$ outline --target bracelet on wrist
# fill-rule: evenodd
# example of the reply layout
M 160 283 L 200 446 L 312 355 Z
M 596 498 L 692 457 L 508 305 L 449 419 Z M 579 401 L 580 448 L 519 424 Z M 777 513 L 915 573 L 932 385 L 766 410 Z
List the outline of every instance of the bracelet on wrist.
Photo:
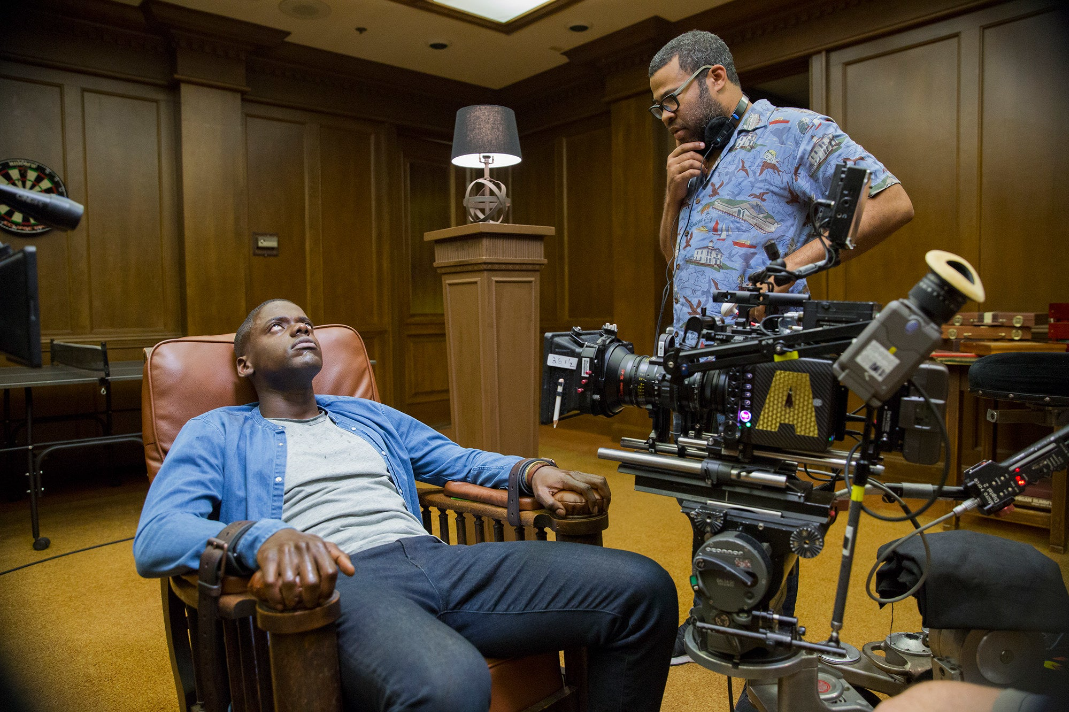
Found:
M 535 471 L 544 466 L 556 466 L 556 462 L 548 458 L 530 458 L 524 465 L 521 471 L 521 476 L 528 490 L 532 490 L 532 478 Z

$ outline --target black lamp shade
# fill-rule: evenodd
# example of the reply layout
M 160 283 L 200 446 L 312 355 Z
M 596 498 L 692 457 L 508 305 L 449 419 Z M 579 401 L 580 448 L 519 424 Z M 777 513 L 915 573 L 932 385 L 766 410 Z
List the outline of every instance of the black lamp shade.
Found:
M 513 110 L 507 107 L 494 105 L 477 105 L 461 108 L 457 113 L 452 150 L 452 163 L 461 167 L 482 168 L 484 164 L 479 157 L 488 155 L 492 157 L 492 166 L 500 167 L 518 164 L 522 157 L 520 149 L 517 126 Z

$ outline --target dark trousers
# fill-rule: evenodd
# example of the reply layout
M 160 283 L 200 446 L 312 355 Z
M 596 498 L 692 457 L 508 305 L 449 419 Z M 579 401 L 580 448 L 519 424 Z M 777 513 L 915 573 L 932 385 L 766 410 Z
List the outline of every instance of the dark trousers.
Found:
M 490 676 L 484 657 L 512 657 L 578 646 L 588 646 L 590 710 L 658 710 L 663 693 L 678 619 L 677 591 L 668 573 L 652 560 L 631 552 L 560 542 L 516 542 L 450 546 L 430 536 L 409 538 L 353 555 L 354 577 L 339 576 L 342 611 L 338 624 L 340 666 L 347 710 L 487 711 L 490 700 Z

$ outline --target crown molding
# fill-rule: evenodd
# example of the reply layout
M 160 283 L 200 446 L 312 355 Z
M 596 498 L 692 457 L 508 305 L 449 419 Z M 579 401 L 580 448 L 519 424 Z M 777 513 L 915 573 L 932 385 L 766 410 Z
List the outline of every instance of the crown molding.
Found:
M 955 16 L 1007 0 L 811 0 L 734 0 L 672 23 L 657 16 L 566 51 L 568 63 L 500 89 L 503 97 L 516 97 L 516 104 L 530 106 L 545 116 L 547 101 L 583 82 L 589 82 L 589 72 L 600 76 L 605 85 L 601 105 L 649 91 L 645 68 L 639 71 L 668 40 L 694 28 L 716 32 L 732 49 L 737 69 L 750 82 L 781 76 L 787 67 L 796 72 L 813 54 Z
M 392 93 L 403 92 L 414 93 L 463 106 L 474 103 L 491 103 L 496 97 L 497 91 L 473 84 L 434 76 L 416 71 L 346 55 L 342 55 L 289 42 L 283 42 L 278 45 L 249 57 L 249 71 L 279 76 L 284 75 L 292 78 L 301 77 L 314 82 L 348 87 L 355 83 L 387 90 Z M 389 101 L 388 94 L 383 100 Z
M 880 0 L 734 0 L 726 4 L 694 15 L 675 23 L 673 35 L 692 29 L 704 29 L 718 34 L 731 49 L 738 71 L 747 75 L 826 51 L 962 14 L 1006 0 Z
M 450 139 L 456 111 L 469 104 L 497 103 L 497 92 L 483 87 L 444 79 L 401 68 L 319 50 L 287 42 L 267 52 L 249 56 L 245 63 L 250 91 L 245 98 L 260 103 L 326 112 L 364 120 L 390 123 L 420 131 L 425 136 L 432 135 Z
M 167 43 L 152 30 L 138 8 L 99 0 L 43 0 L 39 2 L 28 2 L 24 0 L 16 0 L 4 6 L 0 19 L 6 31 L 5 46 L 17 40 L 23 32 L 32 33 L 44 28 L 61 35 L 124 48 L 163 54 L 167 52 Z
M 290 32 L 187 8 L 158 0 L 146 0 L 140 7 L 154 24 L 177 37 L 184 43 L 182 47 L 227 56 L 234 51 L 247 53 L 258 48 L 268 48 L 278 46 L 289 36 Z M 199 38 L 195 43 L 191 38 Z
M 608 72 L 632 68 L 639 64 L 648 63 L 653 54 L 669 40 L 673 37 L 674 24 L 658 15 L 647 19 L 563 52 L 571 64 L 593 64 L 604 72 Z

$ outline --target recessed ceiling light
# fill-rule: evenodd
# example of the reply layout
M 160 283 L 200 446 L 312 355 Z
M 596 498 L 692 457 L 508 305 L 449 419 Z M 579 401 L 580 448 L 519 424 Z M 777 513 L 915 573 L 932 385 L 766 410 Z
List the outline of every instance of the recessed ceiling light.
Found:
M 322 0 L 281 0 L 278 6 L 280 11 L 289 16 L 299 19 L 318 19 L 328 17 L 331 13 L 331 8 L 327 3 Z
M 557 0 L 432 0 L 435 4 L 444 5 L 474 15 L 502 23 L 506 23 L 539 7 L 555 2 Z
M 432 49 L 439 50 L 443 50 L 449 47 L 448 43 L 444 42 L 431 42 L 428 46 Z
M 573 32 L 580 33 L 588 31 L 590 29 L 590 25 L 585 23 L 577 23 L 569 26 L 568 29 Z

